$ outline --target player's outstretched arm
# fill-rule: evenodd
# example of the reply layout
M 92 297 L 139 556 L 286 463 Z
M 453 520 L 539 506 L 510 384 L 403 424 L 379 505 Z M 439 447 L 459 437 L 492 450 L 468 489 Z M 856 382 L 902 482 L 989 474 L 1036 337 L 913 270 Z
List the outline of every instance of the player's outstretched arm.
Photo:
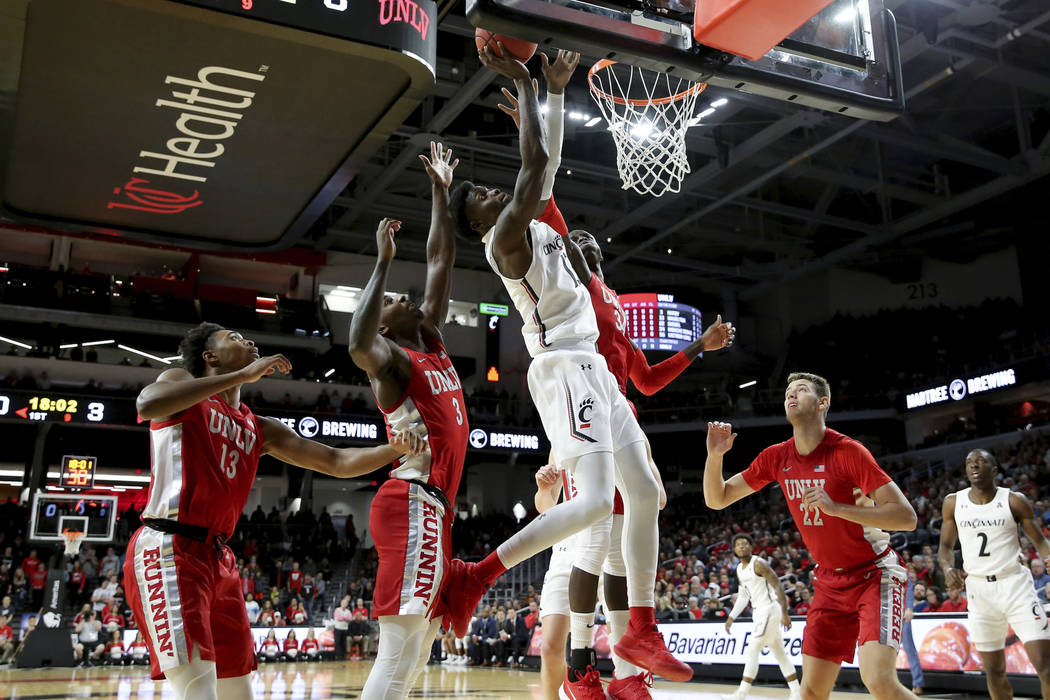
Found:
M 661 390 L 681 374 L 698 355 L 700 351 L 712 351 L 730 347 L 735 339 L 735 329 L 732 323 L 722 321 L 722 317 L 718 315 L 717 319 L 701 336 L 673 356 L 655 365 L 650 366 L 643 352 L 635 345 L 635 353 L 631 363 L 629 375 L 635 385 L 643 394 L 650 396 Z
M 1050 563 L 1050 544 L 1035 521 L 1034 509 L 1028 498 L 1023 494 L 1012 491 L 1009 495 L 1011 512 L 1016 521 L 1020 523 L 1022 529 L 1044 562 Z
M 802 503 L 806 508 L 819 510 L 827 515 L 844 519 L 864 526 L 896 531 L 913 531 L 917 524 L 917 518 L 913 507 L 895 483 L 890 481 L 872 491 L 869 496 L 876 506 L 857 505 L 841 503 L 832 500 L 822 487 L 811 487 L 803 493 Z
M 940 530 L 940 536 L 938 554 L 938 562 L 946 577 L 946 587 L 953 589 L 963 587 L 963 581 L 961 573 L 954 567 L 955 561 L 954 551 L 958 536 L 958 530 L 954 515 L 956 503 L 956 494 L 952 493 L 946 497 L 942 506 L 942 522 Z
M 271 355 L 256 360 L 239 371 L 213 376 L 195 377 L 185 369 L 177 368 L 166 370 L 158 376 L 156 381 L 142 389 L 136 400 L 136 408 L 139 416 L 144 420 L 160 420 L 173 416 L 214 395 L 246 383 L 251 383 L 276 372 L 287 373 L 291 371 L 291 363 L 282 355 Z
M 448 190 L 452 182 L 453 172 L 460 160 L 452 160 L 452 150 L 439 143 L 431 142 L 430 157 L 419 155 L 432 185 L 432 215 L 426 250 L 427 273 L 422 310 L 426 324 L 431 332 L 437 332 L 443 325 L 447 316 L 450 296 L 452 275 L 456 254 L 455 233 L 456 223 L 450 212 Z
M 349 332 L 349 352 L 354 363 L 372 377 L 379 376 L 390 367 L 393 357 L 389 342 L 379 334 L 381 317 L 390 265 L 396 252 L 394 237 L 402 222 L 385 217 L 380 223 L 377 230 L 377 259 L 373 273 L 362 293 L 360 304 L 352 317 Z
M 535 86 L 525 65 L 510 57 L 506 49 L 500 44 L 501 57 L 485 47 L 479 53 L 482 63 L 487 67 L 511 79 L 516 89 L 520 124 L 519 130 L 520 150 L 522 161 L 511 202 L 504 208 L 494 228 L 492 243 L 492 251 L 501 272 L 508 277 L 519 278 L 524 276 L 531 262 L 531 252 L 526 235 L 527 227 L 533 219 L 540 201 L 545 170 L 549 160 L 543 126 L 540 116 Z
M 281 421 L 266 417 L 260 417 L 263 434 L 263 452 L 290 464 L 340 478 L 356 477 L 369 473 L 390 463 L 404 454 L 420 454 L 427 449 L 426 442 L 418 436 L 408 433 L 394 435 L 388 444 L 365 448 L 334 448 L 316 441 L 300 437 Z
M 725 453 L 729 451 L 737 435 L 733 432 L 730 424 L 720 422 L 708 423 L 707 444 L 707 457 L 704 470 L 703 489 L 705 501 L 708 507 L 717 510 L 723 509 L 755 491 L 743 478 L 740 474 L 736 474 L 727 481 L 723 477 L 723 460 Z

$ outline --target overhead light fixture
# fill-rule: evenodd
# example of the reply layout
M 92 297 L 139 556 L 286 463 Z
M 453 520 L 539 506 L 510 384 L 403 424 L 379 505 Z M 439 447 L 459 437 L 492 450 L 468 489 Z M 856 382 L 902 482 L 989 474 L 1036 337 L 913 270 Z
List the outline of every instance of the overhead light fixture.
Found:
M 116 346 L 122 350 L 129 352 L 166 364 L 171 364 L 171 361 L 168 360 L 155 355 L 120 344 Z
M 175 355 L 177 356 L 172 356 L 164 358 L 162 359 L 169 361 L 177 361 L 182 359 L 182 355 Z
M 257 308 L 256 311 L 257 313 L 264 314 L 274 315 L 277 313 L 276 310 L 272 309 Z
M 841 11 L 832 18 L 835 23 L 844 24 L 851 22 L 857 13 L 854 8 L 850 7 Z
M 5 266 L 0 266 L 0 273 L 5 273 L 9 271 L 9 268 Z
M 257 296 L 256 299 L 257 302 L 264 302 L 274 304 L 276 304 L 278 300 L 276 297 Z
M 6 337 L 0 336 L 0 341 L 3 341 L 15 346 L 20 347 L 24 349 L 31 349 L 32 346 Z
M 587 115 L 576 111 L 570 111 L 567 116 L 572 120 L 581 121 L 587 119 Z
M 112 344 L 117 341 L 111 339 L 109 340 L 95 341 L 85 342 L 81 344 L 82 347 L 95 346 L 101 345 Z
M 699 113 L 698 117 L 702 119 L 713 114 L 716 110 L 712 107 L 707 109 L 706 109 Z
M 589 128 L 594 126 L 601 121 L 601 117 L 594 117 L 587 121 L 584 125 L 584 127 Z
M 716 108 L 724 105 L 728 103 L 728 98 L 719 98 L 711 103 L 711 107 L 715 107 Z
M 648 137 L 653 131 L 653 125 L 649 122 L 644 120 L 635 124 L 631 129 L 631 135 L 637 138 L 642 139 Z
M 334 368 L 330 368 L 324 375 L 325 378 L 329 377 L 334 374 L 336 370 Z
M 60 349 L 69 349 L 77 347 L 78 345 L 77 343 L 74 343 L 70 344 L 64 344 L 59 346 Z
M 757 380 L 752 380 L 739 385 L 739 389 L 743 389 L 748 388 L 757 384 Z

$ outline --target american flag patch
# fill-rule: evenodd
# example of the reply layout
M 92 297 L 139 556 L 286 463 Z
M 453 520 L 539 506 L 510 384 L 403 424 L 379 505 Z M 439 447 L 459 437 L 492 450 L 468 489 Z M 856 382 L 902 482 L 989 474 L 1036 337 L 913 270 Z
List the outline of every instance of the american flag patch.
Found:
M 825 465 L 821 464 L 814 466 L 814 471 L 817 472 L 824 472 L 825 470 Z

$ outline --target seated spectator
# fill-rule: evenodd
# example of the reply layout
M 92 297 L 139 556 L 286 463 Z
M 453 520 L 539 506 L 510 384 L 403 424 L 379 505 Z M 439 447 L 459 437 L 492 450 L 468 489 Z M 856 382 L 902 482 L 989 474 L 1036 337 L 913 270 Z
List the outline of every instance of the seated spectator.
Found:
M 92 610 L 92 606 L 91 603 L 84 603 L 81 609 L 73 619 L 73 624 L 75 625 L 80 623 L 84 618 L 86 614 Z
M 289 631 L 284 641 L 283 645 L 284 659 L 294 661 L 299 653 L 299 646 L 295 631 L 294 629 Z
M 137 633 L 135 638 L 130 646 L 129 653 L 130 663 L 134 665 L 149 665 L 149 650 L 148 646 L 142 637 L 141 633 Z
M 529 603 L 529 611 L 525 618 L 525 624 L 530 632 L 536 625 L 539 619 L 538 608 L 538 603 L 534 600 Z
M 366 619 L 369 619 L 370 613 L 364 602 L 363 598 L 357 598 L 356 605 L 353 610 L 351 614 L 355 615 L 359 613 Z
M 704 612 L 699 606 L 699 602 L 697 596 L 690 596 L 688 600 L 688 612 L 693 619 L 702 619 Z
M 250 592 L 245 595 L 245 603 L 247 616 L 251 625 L 255 625 L 259 620 L 261 608 Z
M 0 614 L 11 620 L 16 611 L 12 598 L 10 595 L 3 595 L 2 599 L 0 599 Z M 0 581 L 3 581 L 2 577 L 0 577 Z
M 306 625 L 308 621 L 308 615 L 301 601 L 293 600 L 292 604 L 289 607 L 289 612 L 287 616 L 289 624 L 299 626 Z
M 10 618 L 5 615 L 0 615 L 0 664 L 7 664 L 13 655 L 16 648 L 16 642 L 12 628 L 9 624 Z
M 118 610 L 114 607 L 109 607 L 103 612 L 102 619 L 103 628 L 107 634 L 118 633 L 122 631 L 125 625 L 125 620 Z
M 276 638 L 274 629 L 270 629 L 264 639 L 259 646 L 257 657 L 260 662 L 275 661 L 279 658 L 281 651 L 280 645 Z
M 724 622 L 728 615 L 720 600 L 716 598 L 709 598 L 705 600 L 703 620 Z
M 287 622 L 280 612 L 274 610 L 273 615 L 273 627 L 283 627 L 287 625 Z
M 264 600 L 257 619 L 258 626 L 274 626 L 274 613 L 275 613 L 270 600 Z
M 316 660 L 321 658 L 321 651 L 317 640 L 316 640 L 313 628 L 309 628 L 306 638 L 302 641 L 300 650 L 303 656 L 309 660 Z
M 75 658 L 81 666 L 91 666 L 93 661 L 100 660 L 105 651 L 105 645 L 100 638 L 102 627 L 96 616 L 96 612 L 92 610 L 86 614 L 83 620 L 76 625 L 74 629 L 77 641 L 74 646 Z
M 125 651 L 121 639 L 121 631 L 112 631 L 108 642 L 105 647 L 104 657 L 104 664 L 109 665 L 124 665 L 125 661 Z
M 812 594 L 808 588 L 804 588 L 800 593 L 800 601 L 794 606 L 793 614 L 804 617 L 808 615 L 808 612 L 812 604 Z
M 347 632 L 351 658 L 356 659 L 366 657 L 371 653 L 372 641 L 372 632 L 371 627 L 359 610 L 355 610 L 352 621 L 349 624 Z
M 497 636 L 495 620 L 491 615 L 491 607 L 486 605 L 482 608 L 481 612 L 474 622 L 471 628 L 469 651 L 471 657 L 467 665 L 478 666 L 488 666 L 491 646 L 488 641 Z
M 526 624 L 524 617 L 518 614 L 514 606 L 507 610 L 506 628 L 509 638 L 507 642 L 511 667 L 518 667 L 523 663 L 525 654 L 527 650 L 532 633 Z
M 942 598 L 939 590 L 934 587 L 928 587 L 926 597 L 926 607 L 922 612 L 932 613 L 939 612 L 942 602 Z M 919 606 L 915 606 L 917 611 Z
M 1045 605 L 1049 602 L 1047 597 L 1048 585 L 1050 585 L 1050 575 L 1046 571 L 1044 562 L 1041 559 L 1033 558 L 1030 563 L 1033 579 L 1034 587 L 1041 602 Z
M 99 570 L 99 574 L 102 579 L 108 579 L 112 576 L 117 576 L 120 572 L 120 559 L 117 555 L 113 547 L 109 547 L 106 554 L 100 562 Z
M 962 588 L 953 588 L 948 590 L 948 599 L 943 602 L 936 612 L 963 612 L 967 611 L 967 602 L 966 598 L 962 596 Z

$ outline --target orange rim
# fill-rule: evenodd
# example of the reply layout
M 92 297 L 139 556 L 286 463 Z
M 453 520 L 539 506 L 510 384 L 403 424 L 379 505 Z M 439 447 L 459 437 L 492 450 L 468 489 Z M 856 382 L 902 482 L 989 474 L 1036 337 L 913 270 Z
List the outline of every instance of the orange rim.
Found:
M 588 81 L 590 90 L 619 105 L 629 105 L 640 107 L 648 105 L 662 105 L 681 100 L 691 95 L 704 91 L 707 87 L 707 83 L 694 83 L 688 88 L 674 95 L 653 99 L 635 99 L 616 96 L 605 92 L 594 82 L 594 76 L 598 71 L 616 64 L 618 62 L 608 59 L 600 59 L 588 70 Z

